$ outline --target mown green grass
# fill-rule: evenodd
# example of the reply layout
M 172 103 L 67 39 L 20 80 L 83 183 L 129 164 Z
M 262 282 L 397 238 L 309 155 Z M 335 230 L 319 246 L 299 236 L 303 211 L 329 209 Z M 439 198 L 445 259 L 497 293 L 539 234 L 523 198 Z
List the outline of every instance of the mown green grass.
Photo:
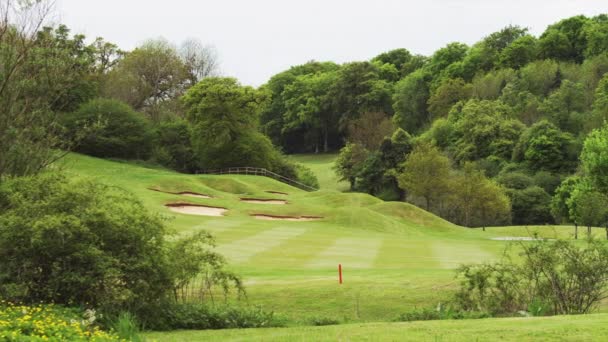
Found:
M 348 324 L 333 326 L 229 330 L 217 331 L 184 331 L 149 333 L 145 337 L 161 341 L 272 341 L 428 341 L 583 341 L 604 341 L 608 335 L 608 314 L 594 314 L 594 315 L 527 318 L 509 318 L 466 320 L 426 321 L 422 322 Z
M 338 155 L 336 154 L 301 154 L 299 155 L 292 155 L 291 158 L 309 167 L 316 175 L 319 181 L 320 188 L 324 190 L 330 190 L 345 191 L 349 189 L 349 185 L 348 182 L 338 180 L 338 178 L 333 170 L 334 163 Z
M 75 177 L 91 177 L 110 185 L 125 188 L 138 196 L 147 208 L 167 216 L 169 227 L 177 234 L 186 235 L 203 229 L 211 232 L 216 238 L 219 251 L 229 259 L 231 268 L 243 276 L 247 290 L 246 304 L 258 305 L 286 316 L 292 324 L 306 324 L 313 317 L 329 317 L 345 322 L 386 321 L 414 308 L 431 307 L 447 299 L 456 287 L 454 270 L 462 263 L 487 262 L 500 259 L 509 242 L 490 240 L 498 236 L 528 236 L 528 232 L 519 227 L 489 228 L 485 231 L 459 227 L 407 203 L 385 202 L 366 194 L 344 193 L 334 190 L 306 192 L 265 177 L 243 176 L 185 175 L 166 170 L 127 163 L 109 161 L 73 154 L 64 159 L 64 169 Z M 224 217 L 211 217 L 177 214 L 170 211 L 163 205 L 172 202 L 186 202 L 228 208 Z M 251 217 L 255 214 L 322 216 L 322 220 L 309 222 L 263 221 Z M 287 200 L 288 205 L 249 204 L 238 201 L 241 197 L 280 198 Z M 209 199 L 193 198 L 169 193 L 191 191 L 213 196 Z M 344 272 L 344 284 L 338 284 L 337 265 L 342 264 Z M 550 237 L 553 227 L 536 228 Z M 288 195 L 271 194 L 265 191 L 281 191 Z M 563 228 L 565 237 L 569 228 Z

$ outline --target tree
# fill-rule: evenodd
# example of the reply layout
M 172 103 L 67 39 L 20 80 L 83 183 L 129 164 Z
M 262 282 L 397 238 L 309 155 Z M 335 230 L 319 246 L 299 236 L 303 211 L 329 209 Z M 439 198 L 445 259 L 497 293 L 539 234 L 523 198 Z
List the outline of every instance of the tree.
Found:
M 519 225 L 534 224 L 545 224 L 552 223 L 553 219 L 550 206 L 551 202 L 551 196 L 538 186 L 533 186 L 520 190 L 508 190 L 507 193 L 511 199 L 512 209 L 512 218 L 513 224 Z
M 538 43 L 536 38 L 530 35 L 525 35 L 516 39 L 502 50 L 498 59 L 498 65 L 504 68 L 518 69 L 537 59 L 538 53 Z
M 591 237 L 591 227 L 596 226 L 600 226 L 608 222 L 608 198 L 605 193 L 596 190 L 589 181 L 582 180 L 575 185 L 574 186 L 570 196 L 566 202 L 569 209 L 569 214 L 571 218 L 576 224 L 586 226 L 588 237 Z
M 187 121 L 180 119 L 161 122 L 156 129 L 156 138 L 157 146 L 153 153 L 153 159 L 163 165 L 181 172 L 194 172 L 197 168 L 195 155 L 192 147 L 191 132 L 191 128 Z
M 187 39 L 180 45 L 179 54 L 183 61 L 186 67 L 190 84 L 193 85 L 197 83 L 205 77 L 216 76 L 219 70 L 219 61 L 217 51 L 211 46 L 204 46 L 199 39 Z
M 150 124 L 140 113 L 136 113 L 130 106 L 117 100 L 107 99 L 96 99 L 83 104 L 76 112 L 66 115 L 63 121 L 72 137 L 78 140 L 74 150 L 79 152 L 98 157 L 111 157 L 131 159 L 146 159 L 150 154 L 153 143 L 154 133 Z M 77 137 L 83 127 L 89 128 L 84 136 Z
M 395 85 L 395 91 L 393 97 L 393 108 L 395 113 L 393 117 L 394 122 L 397 126 L 402 128 L 407 131 L 416 133 L 420 131 L 425 125 L 430 124 L 430 117 L 427 110 L 427 103 L 430 95 L 429 84 L 431 75 L 421 68 L 404 78 Z
M 472 86 L 464 82 L 464 80 L 460 79 L 448 79 L 444 80 L 428 99 L 428 110 L 431 115 L 431 121 L 438 118 L 447 117 L 448 114 L 453 105 L 460 101 L 467 101 L 472 95 Z
M 570 214 L 569 205 L 570 199 L 574 190 L 581 181 L 580 177 L 576 176 L 572 176 L 565 179 L 556 190 L 551 202 L 551 212 L 557 223 L 574 222 Z
M 577 62 L 580 63 L 584 60 L 584 53 L 587 48 L 587 40 L 585 34 L 585 27 L 589 18 L 581 15 L 575 16 L 562 20 L 555 24 L 549 26 L 539 39 L 540 53 L 543 58 Z
M 519 162 L 526 162 L 530 169 L 537 171 L 542 170 L 555 172 L 566 171 L 572 171 L 576 166 L 576 149 L 574 143 L 574 139 L 571 134 L 562 132 L 554 125 L 546 120 L 542 120 L 528 128 L 521 136 L 513 152 L 513 160 Z
M 46 1 L 17 1 L 5 0 L 0 3 L 0 181 L 7 176 L 19 176 L 37 173 L 66 154 L 60 150 L 67 150 L 71 147 L 69 143 L 62 139 L 63 131 L 59 122 L 59 113 L 76 107 L 83 101 L 95 95 L 95 82 L 88 79 L 95 66 L 94 49 L 84 44 L 84 37 L 79 35 L 70 38 L 68 29 L 63 25 L 56 28 L 42 28 L 52 8 L 51 3 Z
M 348 126 L 348 140 L 353 143 L 360 145 L 370 151 L 377 150 L 380 146 L 384 138 L 390 135 L 395 130 L 391 120 L 385 113 L 379 112 L 367 112 L 362 114 L 359 118 L 350 122 Z
M 415 147 L 409 155 L 403 165 L 403 172 L 397 177 L 400 188 L 406 191 L 411 195 L 424 198 L 425 203 L 425 208 L 427 211 L 448 192 L 450 187 L 450 161 L 436 147 L 426 144 L 422 144 Z
M 188 67 L 180 57 L 174 46 L 164 39 L 149 40 L 134 50 L 126 54 L 111 70 L 108 74 L 103 93 L 105 97 L 118 99 L 132 106 L 135 110 L 147 113 L 153 121 L 160 121 L 163 115 L 161 105 L 166 101 L 176 100 L 183 94 L 192 78 L 193 69 Z
M 347 143 L 340 151 L 333 168 L 336 173 L 340 178 L 341 181 L 348 181 L 350 184 L 350 189 L 353 190 L 355 189 L 357 175 L 358 175 L 363 162 L 364 162 L 368 155 L 368 151 L 361 145 L 353 143 Z
M 608 72 L 601 80 L 598 85 L 595 91 L 595 99 L 593 103 L 593 109 L 592 122 L 591 127 L 595 128 L 599 128 L 608 121 Z
M 407 68 L 408 64 L 412 61 L 413 57 L 410 52 L 406 49 L 401 48 L 392 50 L 382 53 L 375 57 L 370 61 L 373 63 L 377 63 L 382 66 L 387 64 L 393 66 L 397 72 L 398 80 L 405 76 L 405 73 L 409 71 Z
M 266 168 L 272 170 L 277 166 L 281 158 L 267 137 L 258 131 L 258 120 L 260 111 L 268 102 L 268 94 L 263 91 L 239 84 L 235 78 L 208 77 L 189 89 L 182 99 L 187 111 L 187 119 L 192 126 L 192 141 L 193 149 L 201 168 L 212 169 L 228 167 L 247 166 Z
M 337 77 L 335 72 L 325 72 L 298 76 L 294 82 L 286 86 L 282 94 L 284 98 L 288 99 L 285 103 L 285 108 L 282 131 L 287 132 L 304 127 L 310 133 L 309 140 L 313 146 L 315 154 L 319 152 L 319 146 L 322 146 L 325 153 L 329 150 L 329 140 L 330 132 L 334 133 L 338 130 L 339 115 L 334 109 L 331 96 L 328 91 L 334 83 Z
M 456 177 L 453 183 L 452 191 L 454 192 L 454 204 L 457 217 L 457 223 L 468 227 L 502 224 L 510 222 L 510 201 L 501 187 L 491 180 L 485 177 L 483 171 L 477 169 L 473 163 L 465 163 L 461 174 Z
M 606 193 L 608 192 L 608 124 L 605 124 L 603 128 L 592 131 L 585 140 L 583 149 L 580 158 L 583 170 L 597 188 L 597 190 Z
M 587 110 L 584 91 L 582 84 L 572 82 L 568 80 L 564 80 L 558 89 L 552 93 L 543 103 L 540 108 L 551 120 L 554 124 L 562 130 L 574 133 L 580 131 L 583 125 L 583 120 L 585 120 L 583 113 Z
M 511 119 L 511 109 L 499 101 L 475 100 L 470 100 L 465 104 L 454 107 L 449 116 L 449 120 L 453 122 L 455 140 L 451 148 L 457 161 L 470 161 L 484 158 L 490 156 L 495 156 L 506 160 L 509 159 L 524 127 L 519 121 Z

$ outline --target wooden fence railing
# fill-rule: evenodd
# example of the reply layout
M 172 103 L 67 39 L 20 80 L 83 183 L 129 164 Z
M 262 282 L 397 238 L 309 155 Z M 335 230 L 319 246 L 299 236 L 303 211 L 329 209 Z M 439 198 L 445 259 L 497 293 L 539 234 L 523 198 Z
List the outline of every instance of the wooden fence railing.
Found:
M 231 174 L 250 175 L 263 176 L 268 177 L 301 189 L 307 191 L 317 191 L 318 189 L 302 183 L 293 179 L 283 176 L 263 168 L 249 167 L 232 167 L 230 168 L 219 169 L 213 170 L 203 170 L 196 172 L 199 174 L 209 174 L 222 175 Z

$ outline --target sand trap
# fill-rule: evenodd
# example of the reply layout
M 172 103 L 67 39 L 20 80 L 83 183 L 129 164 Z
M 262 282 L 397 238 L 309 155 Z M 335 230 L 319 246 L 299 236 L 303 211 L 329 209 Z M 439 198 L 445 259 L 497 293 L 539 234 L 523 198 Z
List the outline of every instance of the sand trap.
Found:
M 267 199 L 247 198 L 241 198 L 240 201 L 248 203 L 263 204 L 283 205 L 287 204 L 287 200 L 277 199 Z
M 507 236 L 505 237 L 499 237 L 491 238 L 491 240 L 508 241 L 532 241 L 551 240 L 549 239 L 538 238 L 528 237 L 511 237 Z
M 250 215 L 253 216 L 258 219 L 263 220 L 272 220 L 293 221 L 314 221 L 318 220 L 323 219 L 323 217 L 313 216 L 279 216 L 275 215 L 259 214 L 254 214 Z
M 288 193 L 276 191 L 265 191 L 265 192 L 273 194 L 286 195 L 288 195 Z
M 189 191 L 179 192 L 172 192 L 164 191 L 152 188 L 149 188 L 149 190 L 170 194 L 176 195 L 180 195 L 192 197 L 209 199 L 212 198 L 211 196 L 198 193 Z
M 187 203 L 171 203 L 165 205 L 172 211 L 179 213 L 186 214 L 194 215 L 213 216 L 222 216 L 227 210 L 226 208 L 205 206 Z

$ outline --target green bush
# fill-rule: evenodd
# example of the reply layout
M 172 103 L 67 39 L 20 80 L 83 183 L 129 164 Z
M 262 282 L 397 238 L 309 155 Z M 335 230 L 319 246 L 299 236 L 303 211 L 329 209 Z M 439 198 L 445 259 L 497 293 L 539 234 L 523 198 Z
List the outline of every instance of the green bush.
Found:
M 516 262 L 510 258 L 498 263 L 464 265 L 457 271 L 461 286 L 454 298 L 456 304 L 463 310 L 477 310 L 490 312 L 494 315 L 511 315 L 523 312 L 530 315 L 563 314 L 581 314 L 591 312 L 604 299 L 608 297 L 608 243 L 590 240 L 583 246 L 573 241 L 558 240 L 554 241 L 541 241 L 522 242 L 518 243 L 520 252 Z
M 312 170 L 304 165 L 299 163 L 295 163 L 294 166 L 296 173 L 296 179 L 300 182 L 311 187 L 318 189 L 319 187 L 318 179 Z
M 33 306 L 17 305 L 8 302 L 0 301 L 0 340 L 5 341 L 114 341 L 121 341 L 117 335 L 100 330 L 96 323 L 95 312 L 91 311 L 82 312 L 76 309 L 52 305 L 37 305 Z
M 119 101 L 110 99 L 95 99 L 84 104 L 76 111 L 65 116 L 63 122 L 69 132 L 71 138 L 77 140 L 76 151 L 86 154 L 99 157 L 111 157 L 129 159 L 145 159 L 149 157 L 154 141 L 154 133 L 148 121 L 140 114 L 136 112 L 128 105 Z
M 129 307 L 135 309 L 144 303 L 156 301 L 172 288 L 171 266 L 166 256 L 165 229 L 161 218 L 148 212 L 135 197 L 119 189 L 98 184 L 88 180 L 70 180 L 58 174 L 44 174 L 39 176 L 14 179 L 0 184 L 0 284 L 0 297 L 8 300 L 27 303 L 48 302 L 69 305 L 87 305 L 111 311 L 117 308 Z
M 436 308 L 429 308 L 415 309 L 409 312 L 400 314 L 396 319 L 396 321 L 401 321 L 405 322 L 412 321 L 437 320 L 454 319 L 478 319 L 491 317 L 491 315 L 485 312 L 471 311 L 457 310 L 449 306 L 445 307 L 440 305 Z
M 314 317 L 309 320 L 310 324 L 314 326 L 321 326 L 334 325 L 338 325 L 341 323 L 338 319 L 326 317 Z
M 156 129 L 157 135 L 157 145 L 152 154 L 152 159 L 158 163 L 169 168 L 182 172 L 192 172 L 196 170 L 196 161 L 191 143 L 190 130 L 189 124 L 184 120 L 179 119 L 172 121 L 167 121 L 160 123 Z
M 188 304 L 167 303 L 156 308 L 151 313 L 140 318 L 146 329 L 157 330 L 194 329 L 192 330 L 211 329 L 254 328 L 265 327 L 278 327 L 285 326 L 285 319 L 279 317 L 272 312 L 266 311 L 259 307 L 218 306 L 214 306 L 199 304 Z

